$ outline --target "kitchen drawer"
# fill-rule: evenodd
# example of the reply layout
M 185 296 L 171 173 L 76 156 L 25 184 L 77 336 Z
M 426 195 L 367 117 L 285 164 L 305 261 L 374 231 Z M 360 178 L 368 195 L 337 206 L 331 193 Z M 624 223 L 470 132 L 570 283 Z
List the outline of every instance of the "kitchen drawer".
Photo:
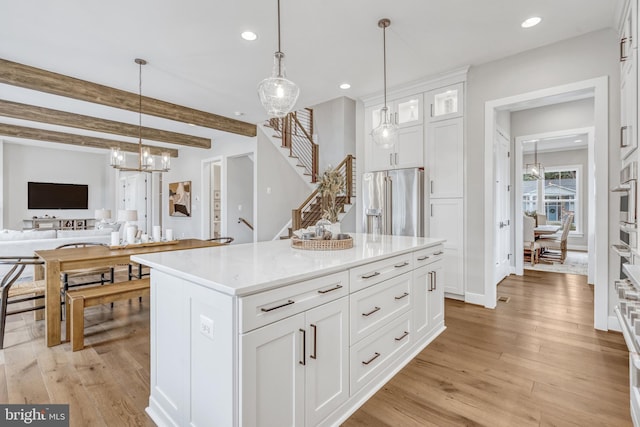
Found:
M 351 345 L 378 329 L 400 313 L 411 308 L 412 300 L 411 291 L 412 273 L 408 272 L 401 275 L 354 293 L 350 295 L 350 341 Z
M 350 284 L 351 292 L 355 292 L 380 282 L 408 271 L 412 270 L 413 266 L 413 254 L 410 253 L 401 255 L 363 265 L 349 270 L 350 278 Z
M 415 268 L 421 267 L 423 265 L 429 264 L 438 260 L 442 259 L 444 253 L 444 249 L 443 245 L 436 245 L 438 246 L 431 247 L 417 251 L 413 253 L 413 259 Z
M 350 348 L 350 394 L 353 395 L 374 378 L 380 372 L 391 363 L 400 352 L 404 349 L 409 348 L 412 342 L 411 317 L 411 312 L 407 312 L 387 325 L 376 333 L 366 338 L 354 346 Z
M 345 271 L 322 277 L 305 281 L 245 297 L 239 298 L 240 316 L 240 332 L 244 333 L 257 328 L 337 299 L 349 294 L 349 274 Z

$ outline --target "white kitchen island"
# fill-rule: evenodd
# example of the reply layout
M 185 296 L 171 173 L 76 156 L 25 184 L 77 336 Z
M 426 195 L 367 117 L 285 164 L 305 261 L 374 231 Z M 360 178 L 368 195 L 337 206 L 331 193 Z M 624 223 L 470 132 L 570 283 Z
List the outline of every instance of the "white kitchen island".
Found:
M 291 248 L 288 240 L 274 241 L 133 256 L 132 260 L 151 267 L 151 392 L 148 413 L 159 426 L 299 426 L 336 425 L 343 421 L 444 330 L 444 297 L 442 283 L 442 239 L 358 234 L 354 234 L 353 249 L 330 251 L 308 251 Z

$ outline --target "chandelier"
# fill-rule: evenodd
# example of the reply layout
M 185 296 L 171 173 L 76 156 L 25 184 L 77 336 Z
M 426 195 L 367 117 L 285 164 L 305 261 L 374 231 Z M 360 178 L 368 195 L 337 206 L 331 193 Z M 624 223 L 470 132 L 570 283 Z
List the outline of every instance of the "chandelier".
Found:
M 278 27 L 278 49 L 274 56 L 274 64 L 271 76 L 261 81 L 258 86 L 258 95 L 263 106 L 269 115 L 273 117 L 280 118 L 285 117 L 293 108 L 297 100 L 300 91 L 297 85 L 293 82 L 287 79 L 284 64 L 284 54 L 281 50 L 280 21 L 280 0 L 277 3 Z
M 538 180 L 542 179 L 544 175 L 544 169 L 542 165 L 538 162 L 537 155 L 537 148 L 538 140 L 534 140 L 534 162 L 525 165 L 525 174 L 529 175 L 534 178 Z
M 138 167 L 125 167 L 124 154 L 118 146 L 111 149 L 110 165 L 116 169 L 123 171 L 151 172 L 165 172 L 169 171 L 170 165 L 170 156 L 169 152 L 162 152 L 160 158 L 160 164 L 158 168 L 155 168 L 155 161 L 150 151 L 150 147 L 143 147 L 142 141 L 142 66 L 148 63 L 143 59 L 136 58 L 135 63 L 139 65 L 139 117 L 138 140 Z
M 398 130 L 396 125 L 391 120 L 387 104 L 386 75 L 386 28 L 390 26 L 390 20 L 386 18 L 378 20 L 378 27 L 383 28 L 383 39 L 384 87 L 384 106 L 380 111 L 380 122 L 378 126 L 372 130 L 371 135 L 374 142 L 376 144 L 382 148 L 387 149 L 392 148 L 396 143 L 398 136 Z

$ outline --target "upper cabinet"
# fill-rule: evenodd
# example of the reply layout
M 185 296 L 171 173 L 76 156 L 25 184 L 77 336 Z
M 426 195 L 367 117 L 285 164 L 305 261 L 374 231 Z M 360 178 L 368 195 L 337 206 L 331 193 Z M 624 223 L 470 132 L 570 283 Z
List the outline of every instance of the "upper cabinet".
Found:
M 625 73 L 624 69 L 634 62 L 635 56 L 635 50 L 637 47 L 637 0 L 626 1 L 624 16 L 624 18 L 621 23 L 620 33 L 619 48 L 620 61 L 623 75 Z
M 435 121 L 459 117 L 463 117 L 464 107 L 464 102 L 463 83 L 456 84 L 430 91 L 426 93 L 427 113 L 428 120 L 432 122 Z
M 389 110 L 391 121 L 401 129 L 402 128 L 423 124 L 423 94 L 416 95 L 402 98 L 387 102 L 387 106 Z M 371 108 L 369 115 L 371 119 L 371 130 L 380 124 L 380 112 L 383 107 L 383 104 Z

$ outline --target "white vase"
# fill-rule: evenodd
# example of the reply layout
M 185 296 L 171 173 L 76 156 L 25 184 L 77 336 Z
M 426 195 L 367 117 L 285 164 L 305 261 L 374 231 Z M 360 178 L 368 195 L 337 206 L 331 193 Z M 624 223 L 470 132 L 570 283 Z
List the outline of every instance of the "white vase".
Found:
M 339 222 L 335 222 L 337 223 L 332 223 L 329 228 L 332 234 L 332 236 L 334 239 L 338 236 L 337 235 L 341 233 L 341 223 Z

